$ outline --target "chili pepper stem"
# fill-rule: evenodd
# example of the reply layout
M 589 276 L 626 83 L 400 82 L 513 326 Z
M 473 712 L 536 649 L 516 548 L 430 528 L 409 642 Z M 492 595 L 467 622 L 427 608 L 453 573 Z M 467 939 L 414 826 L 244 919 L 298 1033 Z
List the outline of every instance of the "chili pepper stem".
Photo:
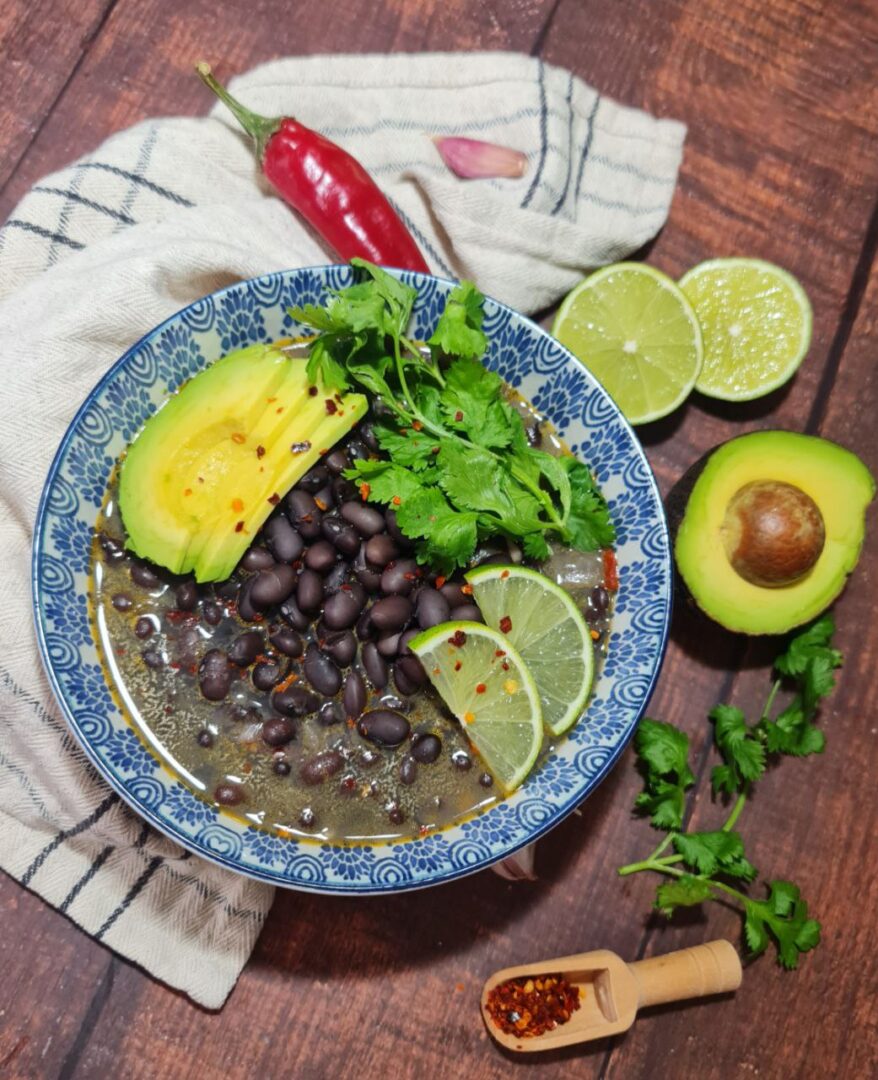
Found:
M 209 64 L 201 60 L 195 66 L 195 70 L 201 79 L 229 109 L 247 133 L 253 137 L 256 142 L 258 155 L 261 161 L 265 145 L 280 125 L 280 119 L 264 117 L 249 110 L 234 98 L 213 76 Z

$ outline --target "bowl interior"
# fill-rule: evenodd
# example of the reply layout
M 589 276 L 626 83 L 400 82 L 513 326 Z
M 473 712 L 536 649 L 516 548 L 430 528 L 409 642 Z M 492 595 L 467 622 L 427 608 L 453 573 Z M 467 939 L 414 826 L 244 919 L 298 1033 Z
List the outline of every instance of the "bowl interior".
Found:
M 259 830 L 199 799 L 146 749 L 112 699 L 92 636 L 87 607 L 90 540 L 114 462 L 149 415 L 179 385 L 220 356 L 245 345 L 292 336 L 304 331 L 287 313 L 288 306 L 324 302 L 326 291 L 352 284 L 352 270 L 344 265 L 280 272 L 230 286 L 179 311 L 139 341 L 100 380 L 71 423 L 50 470 L 41 501 L 34 538 L 33 583 L 37 630 L 43 658 L 55 693 L 72 730 L 101 774 L 138 813 L 182 845 L 224 866 L 276 884 L 321 892 L 372 893 L 421 887 L 470 873 L 506 856 L 551 829 L 601 782 L 630 738 L 652 690 L 664 654 L 671 604 L 671 565 L 667 530 L 658 490 L 641 446 L 608 395 L 568 351 L 532 322 L 497 301 L 486 300 L 487 363 L 549 418 L 575 454 L 591 466 L 608 500 L 616 530 L 620 584 L 607 657 L 585 716 L 512 797 L 457 825 L 415 840 L 349 846 L 287 839 Z M 453 282 L 408 272 L 397 275 L 418 288 L 413 325 L 415 338 L 429 337 Z

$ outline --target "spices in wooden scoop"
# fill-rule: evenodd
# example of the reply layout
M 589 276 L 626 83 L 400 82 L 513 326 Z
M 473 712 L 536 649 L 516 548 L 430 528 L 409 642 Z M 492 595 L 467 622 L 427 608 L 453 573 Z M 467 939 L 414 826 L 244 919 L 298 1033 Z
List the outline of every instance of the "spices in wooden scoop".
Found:
M 538 1036 L 568 1021 L 574 1012 L 580 1008 L 580 988 L 573 985 L 559 973 L 523 978 L 513 978 L 499 984 L 489 992 L 486 1004 L 487 1011 L 495 1025 L 505 1033 L 525 1038 Z

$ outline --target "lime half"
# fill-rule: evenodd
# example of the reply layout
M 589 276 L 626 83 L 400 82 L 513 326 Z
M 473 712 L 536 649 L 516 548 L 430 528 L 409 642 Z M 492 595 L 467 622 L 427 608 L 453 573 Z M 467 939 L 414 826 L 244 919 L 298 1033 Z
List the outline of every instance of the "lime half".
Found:
M 694 388 L 709 397 L 732 401 L 745 401 L 768 394 L 789 380 L 798 368 L 810 345 L 812 325 L 812 308 L 800 283 L 785 270 L 761 260 L 745 258 L 725 258 L 704 262 L 688 272 L 679 283 L 695 310 L 702 328 L 704 343 L 704 363 Z
M 419 659 L 438 693 L 459 722 L 504 793 L 508 794 L 519 786 L 532 768 L 541 747 L 543 732 L 540 699 L 534 682 L 523 661 L 506 637 L 479 623 L 462 621 L 441 624 L 419 635 L 408 644 Z
M 560 735 L 571 727 L 582 713 L 592 685 L 594 666 L 594 647 L 588 626 L 572 599 L 562 588 L 538 572 L 517 566 L 490 565 L 474 570 L 466 575 L 476 601 L 489 625 L 502 631 L 516 649 L 533 677 L 541 700 L 544 726 L 554 735 Z
M 644 263 L 619 263 L 598 270 L 575 288 L 562 303 L 552 329 L 553 335 L 575 355 L 599 380 L 631 423 L 638 424 L 662 418 L 681 404 L 691 392 L 702 366 L 702 339 L 698 320 L 688 300 L 670 278 Z

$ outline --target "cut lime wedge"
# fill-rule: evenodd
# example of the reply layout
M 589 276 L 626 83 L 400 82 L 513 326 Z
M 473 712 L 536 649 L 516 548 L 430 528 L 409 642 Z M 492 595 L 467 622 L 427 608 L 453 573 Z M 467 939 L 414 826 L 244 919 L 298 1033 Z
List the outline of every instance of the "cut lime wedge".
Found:
M 598 270 L 577 286 L 562 303 L 551 331 L 599 380 L 631 423 L 638 424 L 662 418 L 680 405 L 691 392 L 702 366 L 702 339 L 698 320 L 687 298 L 670 278 L 646 264 L 620 263 Z
M 504 793 L 509 794 L 520 785 L 536 761 L 543 738 L 542 715 L 539 694 L 523 660 L 505 637 L 486 626 L 473 622 L 448 622 L 427 630 L 409 642 L 409 647 L 419 658 L 433 685 L 447 706 L 457 719 Z
M 502 566 L 490 565 L 472 571 L 465 576 L 473 590 L 473 595 L 488 625 L 501 630 L 516 649 L 533 677 L 540 697 L 544 724 L 553 735 L 560 735 L 571 727 L 582 714 L 592 685 L 594 666 L 594 647 L 588 626 L 573 600 L 562 588 L 540 573 L 518 566 Z
M 694 308 L 702 328 L 704 343 L 704 364 L 695 385 L 695 389 L 709 397 L 732 401 L 746 401 L 766 395 L 788 381 L 798 368 L 810 345 L 812 324 L 811 305 L 801 285 L 791 274 L 770 263 L 750 258 L 723 258 L 702 263 L 688 272 L 679 283 Z

